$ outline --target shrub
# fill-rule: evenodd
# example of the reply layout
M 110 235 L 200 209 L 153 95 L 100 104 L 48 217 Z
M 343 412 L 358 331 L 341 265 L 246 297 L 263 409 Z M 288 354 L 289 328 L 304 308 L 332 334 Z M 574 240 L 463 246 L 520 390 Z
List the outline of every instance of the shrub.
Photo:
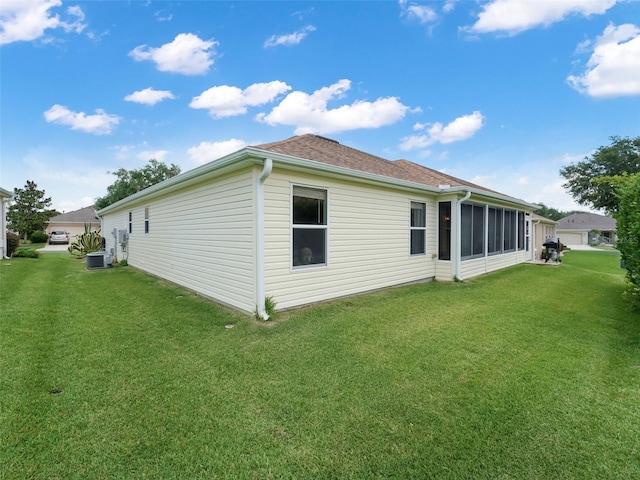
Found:
M 621 254 L 621 258 L 627 270 L 627 278 L 630 283 L 630 291 L 632 302 L 640 308 L 640 201 L 638 195 L 640 188 L 640 173 L 626 177 L 622 177 L 618 190 L 619 206 L 616 214 L 618 237 L 617 247 Z
M 43 231 L 34 231 L 29 238 L 32 244 L 33 243 L 46 243 L 48 239 L 48 235 Z
M 16 234 L 9 232 L 7 232 L 7 250 L 6 255 L 7 257 L 11 257 L 14 251 L 19 247 L 20 241 L 20 236 Z
M 11 257 L 34 258 L 39 258 L 39 254 L 36 250 L 36 249 L 28 247 L 20 247 L 16 248 Z
M 101 251 L 102 245 L 102 238 L 99 230 L 95 231 L 90 231 L 90 224 L 85 224 L 85 232 L 77 236 L 77 239 L 68 247 L 68 251 L 74 256 L 80 258 L 84 258 L 89 253 Z

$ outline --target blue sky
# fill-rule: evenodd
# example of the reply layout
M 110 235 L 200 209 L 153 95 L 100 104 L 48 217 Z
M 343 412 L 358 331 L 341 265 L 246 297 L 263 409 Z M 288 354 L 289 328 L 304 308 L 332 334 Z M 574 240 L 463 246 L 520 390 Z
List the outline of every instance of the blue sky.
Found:
M 531 202 L 539 202 L 563 210 L 579 208 L 561 186 L 559 168 L 584 158 L 615 135 L 634 137 L 640 134 L 640 2 L 623 0 L 556 0 L 301 2 L 3 0 L 0 9 L 0 187 L 10 190 L 32 180 L 52 198 L 52 207 L 65 212 L 92 204 L 116 178 L 107 172 L 143 167 L 149 158 L 179 165 L 183 172 L 245 146 L 284 139 L 300 133 L 316 133 L 387 159 L 407 159 Z

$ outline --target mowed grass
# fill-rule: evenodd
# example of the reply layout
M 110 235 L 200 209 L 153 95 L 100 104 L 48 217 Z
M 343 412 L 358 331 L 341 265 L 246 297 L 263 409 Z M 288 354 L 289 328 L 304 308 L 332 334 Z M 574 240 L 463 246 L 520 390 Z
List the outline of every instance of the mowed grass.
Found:
M 128 267 L 87 271 L 84 264 L 65 254 L 46 254 L 42 258 L 0 261 L 0 479 L 207 479 L 218 478 L 365 479 L 386 478 L 623 479 L 640 478 L 640 317 L 623 298 L 624 278 L 616 251 L 597 252 L 567 252 L 561 266 L 521 265 L 462 283 L 431 283 L 407 286 L 282 313 L 268 325 L 206 301 L 182 289 Z

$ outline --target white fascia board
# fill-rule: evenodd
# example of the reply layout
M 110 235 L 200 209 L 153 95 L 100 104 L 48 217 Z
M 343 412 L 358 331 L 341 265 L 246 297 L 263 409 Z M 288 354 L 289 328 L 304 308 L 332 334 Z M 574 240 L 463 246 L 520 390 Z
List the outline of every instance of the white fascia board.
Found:
M 96 212 L 99 217 L 114 210 L 118 210 L 132 203 L 138 203 L 143 200 L 153 198 L 190 185 L 201 181 L 208 176 L 214 174 L 218 174 L 236 169 L 252 163 L 258 163 L 262 161 L 264 157 L 260 157 L 252 158 L 246 148 L 212 161 L 147 188 L 114 203 Z
M 441 194 L 447 192 L 463 194 L 470 191 L 472 195 L 481 196 L 488 199 L 492 199 L 511 204 L 515 204 L 528 209 L 535 210 L 541 208 L 541 206 L 536 204 L 531 203 L 506 195 L 472 187 L 460 186 L 451 187 L 441 190 Z M 473 196 L 470 198 L 473 199 Z

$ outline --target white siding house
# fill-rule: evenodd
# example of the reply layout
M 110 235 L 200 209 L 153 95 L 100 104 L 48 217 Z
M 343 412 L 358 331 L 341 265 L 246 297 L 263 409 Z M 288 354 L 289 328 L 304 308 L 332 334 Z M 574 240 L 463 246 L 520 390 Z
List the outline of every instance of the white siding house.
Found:
M 265 317 L 264 298 L 272 297 L 279 310 L 377 289 L 419 281 L 465 279 L 532 259 L 531 212 L 537 206 L 484 188 L 404 160 L 389 161 L 314 135 L 304 135 L 279 142 L 246 148 L 137 193 L 98 212 L 108 248 L 132 266 L 171 281 L 230 306 Z
M 12 193 L 0 187 L 0 259 L 5 257 L 7 252 L 7 239 L 6 235 L 7 229 L 7 224 L 6 217 L 9 203 L 13 196 Z

